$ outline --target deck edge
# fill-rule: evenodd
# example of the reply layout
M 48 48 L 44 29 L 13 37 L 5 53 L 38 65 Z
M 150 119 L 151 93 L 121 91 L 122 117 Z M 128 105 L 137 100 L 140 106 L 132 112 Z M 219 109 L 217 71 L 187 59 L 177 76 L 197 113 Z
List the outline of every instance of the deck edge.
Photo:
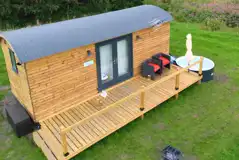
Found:
M 54 154 L 50 149 L 43 139 L 40 135 L 39 133 L 35 132 L 31 135 L 33 135 L 33 139 L 35 144 L 40 148 L 43 153 L 47 158 L 49 160 L 58 160 Z

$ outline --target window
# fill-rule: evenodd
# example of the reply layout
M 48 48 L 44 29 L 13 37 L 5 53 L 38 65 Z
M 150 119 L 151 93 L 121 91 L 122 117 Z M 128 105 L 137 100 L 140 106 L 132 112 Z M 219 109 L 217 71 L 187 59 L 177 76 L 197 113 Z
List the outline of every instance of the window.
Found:
M 12 66 L 12 70 L 17 73 L 18 73 L 18 71 L 16 61 L 14 52 L 10 49 L 9 48 L 9 52 Z

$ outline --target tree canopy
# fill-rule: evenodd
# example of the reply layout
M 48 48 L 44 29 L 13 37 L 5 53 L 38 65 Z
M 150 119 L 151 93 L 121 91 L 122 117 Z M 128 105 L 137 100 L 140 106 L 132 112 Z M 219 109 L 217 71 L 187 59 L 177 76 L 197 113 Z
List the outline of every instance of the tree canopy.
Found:
M 7 29 L 18 28 L 22 27 L 54 22 L 69 19 L 90 15 L 111 11 L 122 9 L 139 5 L 143 5 L 143 0 L 0 0 L 0 29 Z

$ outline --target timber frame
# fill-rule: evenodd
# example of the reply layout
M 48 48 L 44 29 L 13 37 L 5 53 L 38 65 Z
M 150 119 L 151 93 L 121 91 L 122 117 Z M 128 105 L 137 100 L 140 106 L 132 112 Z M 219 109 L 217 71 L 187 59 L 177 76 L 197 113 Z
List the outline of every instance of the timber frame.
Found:
M 3 51 L 12 91 L 17 98 L 29 113 L 34 120 L 35 121 L 40 121 L 52 115 L 53 114 L 71 107 L 80 103 L 86 99 L 98 94 L 99 73 L 97 70 L 97 43 L 84 46 L 48 56 L 28 62 L 17 65 L 18 73 L 12 72 L 11 62 L 8 49 L 15 50 L 5 40 L 0 38 Z M 133 63 L 129 65 L 132 67 L 132 72 L 129 77 L 134 77 L 140 75 L 141 63 L 146 59 L 151 57 L 156 53 L 169 53 L 170 33 L 170 24 L 168 21 L 157 28 L 148 28 L 141 30 L 132 33 L 132 39 L 130 38 L 132 42 L 132 59 Z M 84 68 L 83 63 L 94 60 L 94 64 Z M 20 61 L 15 53 L 16 62 L 20 62 Z M 86 55 L 88 51 L 92 52 L 90 56 Z M 140 40 L 136 39 L 138 35 L 142 38 Z M 124 38 L 124 35 L 120 36 Z

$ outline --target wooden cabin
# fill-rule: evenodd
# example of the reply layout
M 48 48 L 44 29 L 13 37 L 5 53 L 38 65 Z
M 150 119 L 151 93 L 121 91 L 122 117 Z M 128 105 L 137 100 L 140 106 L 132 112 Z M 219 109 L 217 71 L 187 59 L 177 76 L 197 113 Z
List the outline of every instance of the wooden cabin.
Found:
M 157 106 L 161 103 L 173 96 L 178 96 L 178 93 L 200 80 L 202 76 L 177 67 L 172 64 L 171 70 L 167 70 L 160 76 L 153 80 L 148 79 L 141 76 L 141 65 L 147 59 L 158 53 L 169 54 L 170 36 L 170 21 L 173 19 L 169 13 L 158 7 L 150 5 L 144 5 L 136 7 L 107 13 L 28 28 L 5 32 L 0 35 L 0 40 L 5 60 L 11 88 L 13 94 L 35 123 L 39 124 L 39 128 L 35 130 L 33 134 L 35 142 L 42 150 L 48 159 L 54 160 L 71 158 L 118 129 Z M 106 97 L 102 96 L 103 91 L 108 94 Z M 179 88 L 175 91 L 175 84 Z M 139 106 L 145 108 L 140 111 Z

